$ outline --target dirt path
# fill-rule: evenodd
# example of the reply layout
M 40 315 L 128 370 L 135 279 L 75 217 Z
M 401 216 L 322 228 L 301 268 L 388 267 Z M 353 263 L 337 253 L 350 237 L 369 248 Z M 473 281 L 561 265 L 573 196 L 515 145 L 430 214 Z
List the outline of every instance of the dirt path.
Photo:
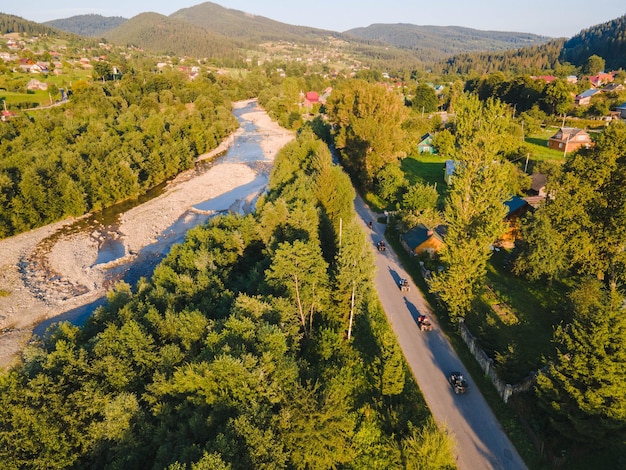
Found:
M 152 254 L 164 253 L 174 243 L 182 240 L 188 229 L 206 221 L 213 214 L 194 209 L 195 205 L 228 192 L 253 181 L 258 175 L 249 165 L 234 163 L 218 163 L 208 171 L 199 175 L 193 170 L 182 173 L 170 183 L 163 194 L 124 213 L 117 227 L 102 227 L 91 232 L 63 233 L 76 219 L 66 220 L 0 241 L 0 368 L 5 368 L 17 362 L 20 352 L 30 339 L 34 326 L 41 322 L 86 305 L 101 297 L 112 284 L 134 265 L 144 262 Z M 280 127 L 259 107 L 241 117 L 255 123 L 262 138 L 260 145 L 263 153 L 258 159 L 270 165 L 279 149 L 294 138 L 294 134 Z M 124 256 L 111 262 L 97 264 L 99 249 L 105 241 L 112 240 L 123 246 Z M 209 159 L 227 150 L 242 131 L 241 127 L 213 151 L 198 158 Z M 250 101 L 236 102 L 234 107 L 245 107 Z

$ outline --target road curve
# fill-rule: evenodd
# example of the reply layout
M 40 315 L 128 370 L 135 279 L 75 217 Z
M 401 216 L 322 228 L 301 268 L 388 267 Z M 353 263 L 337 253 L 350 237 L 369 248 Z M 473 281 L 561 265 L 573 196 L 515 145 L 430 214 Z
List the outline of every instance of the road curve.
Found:
M 411 283 L 410 292 L 401 292 L 397 285 L 400 278 L 409 278 L 391 247 L 382 252 L 375 249 L 375 244 L 384 238 L 385 225 L 379 223 L 360 197 L 355 199 L 355 207 L 372 242 L 377 270 L 375 282 L 379 298 L 415 378 L 436 421 L 445 425 L 454 436 L 457 444 L 457 465 L 460 470 L 493 469 L 514 470 L 527 468 L 459 358 L 440 329 L 429 305 L 418 288 Z M 470 385 L 469 391 L 462 395 L 456 395 L 447 381 L 449 371 L 462 371 Z M 435 325 L 433 331 L 420 332 L 416 319 L 419 314 L 427 314 Z M 366 226 L 371 220 L 373 225 L 371 230 Z

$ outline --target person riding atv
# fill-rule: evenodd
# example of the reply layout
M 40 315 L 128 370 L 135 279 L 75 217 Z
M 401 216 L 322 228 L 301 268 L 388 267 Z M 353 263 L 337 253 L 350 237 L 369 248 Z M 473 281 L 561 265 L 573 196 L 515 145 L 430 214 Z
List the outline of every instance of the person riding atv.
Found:
M 377 243 L 378 252 L 379 251 L 384 251 L 386 250 L 386 246 L 384 241 L 382 240 Z
M 468 388 L 468 383 L 460 372 L 452 372 L 449 377 L 449 381 L 455 392 L 457 394 L 466 392 Z
M 434 328 L 432 324 L 426 315 L 421 315 L 419 316 L 418 317 L 418 324 L 421 331 L 430 331 Z

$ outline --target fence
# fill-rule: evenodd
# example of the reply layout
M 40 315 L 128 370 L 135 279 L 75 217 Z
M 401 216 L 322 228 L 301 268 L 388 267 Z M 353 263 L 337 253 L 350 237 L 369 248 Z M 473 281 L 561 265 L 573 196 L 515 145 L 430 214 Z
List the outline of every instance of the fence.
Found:
M 491 380 L 504 402 L 507 403 L 509 398 L 515 393 L 526 391 L 534 385 L 536 379 L 537 373 L 533 372 L 519 383 L 514 385 L 505 383 L 497 374 L 494 367 L 494 361 L 479 346 L 475 338 L 461 319 L 459 322 L 459 331 L 464 341 L 484 372 Z

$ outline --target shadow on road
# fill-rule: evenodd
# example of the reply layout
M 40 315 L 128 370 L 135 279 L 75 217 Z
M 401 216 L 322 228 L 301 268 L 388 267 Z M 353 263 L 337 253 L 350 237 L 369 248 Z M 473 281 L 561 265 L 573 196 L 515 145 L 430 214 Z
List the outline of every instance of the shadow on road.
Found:
M 416 306 L 411 302 L 410 302 L 406 296 L 403 299 L 407 308 L 410 313 L 411 316 L 415 322 L 419 326 L 418 322 L 418 318 L 420 315 L 420 313 Z

